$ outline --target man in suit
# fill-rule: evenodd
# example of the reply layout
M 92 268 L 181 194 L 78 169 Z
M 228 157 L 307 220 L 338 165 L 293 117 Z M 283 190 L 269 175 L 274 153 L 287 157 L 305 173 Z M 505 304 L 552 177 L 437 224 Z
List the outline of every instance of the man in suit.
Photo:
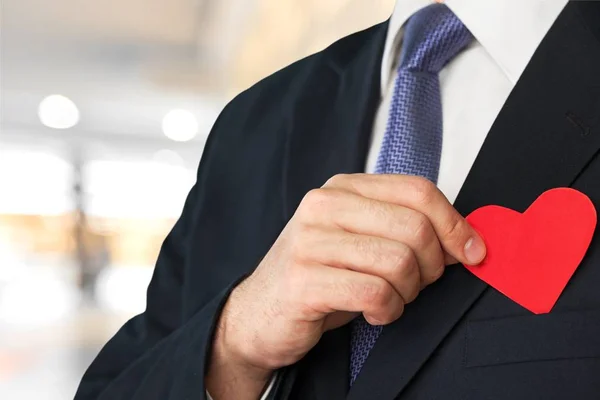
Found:
M 594 399 L 600 391 L 600 241 L 595 236 L 584 260 L 550 313 L 536 316 L 488 286 L 457 263 L 478 264 L 486 255 L 485 241 L 461 217 L 488 203 L 524 211 L 544 190 L 568 185 L 587 194 L 598 208 L 600 196 L 600 2 L 555 0 L 447 0 L 444 5 L 425 0 L 400 0 L 390 20 L 343 39 L 323 51 L 287 67 L 238 96 L 223 110 L 209 137 L 194 186 L 178 222 L 164 242 L 148 292 L 146 311 L 128 322 L 103 349 L 83 377 L 76 400 L 202 399 L 209 393 L 216 399 L 441 399 Z

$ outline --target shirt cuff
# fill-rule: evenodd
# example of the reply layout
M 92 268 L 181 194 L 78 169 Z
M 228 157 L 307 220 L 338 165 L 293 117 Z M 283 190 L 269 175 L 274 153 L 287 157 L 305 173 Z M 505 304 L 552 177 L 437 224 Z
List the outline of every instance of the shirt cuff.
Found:
M 271 391 L 273 387 L 277 377 L 277 372 L 275 372 L 269 383 L 267 387 L 260 398 L 260 400 L 267 400 L 267 398 Z M 207 390 L 206 395 L 208 400 L 214 400 L 211 396 Z

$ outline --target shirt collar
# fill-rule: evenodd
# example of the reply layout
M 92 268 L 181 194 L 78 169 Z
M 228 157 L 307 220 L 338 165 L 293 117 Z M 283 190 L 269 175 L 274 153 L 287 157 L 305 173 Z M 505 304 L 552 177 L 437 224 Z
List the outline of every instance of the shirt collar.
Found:
M 542 40 L 569 0 L 445 0 L 444 2 L 461 20 L 502 70 L 512 83 L 516 83 Z M 420 9 L 434 2 L 432 0 L 397 0 L 395 8 L 390 20 L 382 62 L 381 81 L 382 93 L 384 93 L 393 75 L 392 70 L 399 52 L 403 26 L 410 16 Z

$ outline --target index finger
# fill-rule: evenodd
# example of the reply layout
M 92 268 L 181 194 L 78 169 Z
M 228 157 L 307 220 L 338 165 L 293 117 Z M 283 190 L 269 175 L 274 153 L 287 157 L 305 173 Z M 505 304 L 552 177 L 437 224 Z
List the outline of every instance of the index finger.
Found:
M 446 260 L 451 263 L 456 260 L 469 265 L 477 265 L 484 259 L 486 252 L 485 243 L 481 237 L 456 210 L 440 190 L 430 181 L 424 178 L 416 176 L 395 174 L 354 174 L 350 175 L 336 175 L 323 186 L 337 189 L 350 191 L 365 197 L 399 205 L 410 208 L 423 214 L 429 219 L 443 248 L 450 256 Z

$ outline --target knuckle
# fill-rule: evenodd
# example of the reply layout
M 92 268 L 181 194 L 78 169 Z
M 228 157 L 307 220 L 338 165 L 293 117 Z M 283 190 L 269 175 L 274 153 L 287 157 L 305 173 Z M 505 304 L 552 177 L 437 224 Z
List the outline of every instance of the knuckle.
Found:
M 428 285 L 440 279 L 443 274 L 445 270 L 445 266 L 443 264 L 442 266 L 435 270 L 424 276 L 423 281 L 426 285 Z
M 401 264 L 399 264 L 398 269 L 399 273 L 401 277 L 404 281 L 417 280 L 418 282 L 418 277 L 420 276 L 419 269 L 417 262 L 412 257 L 410 258 L 403 259 Z
M 398 319 L 403 314 L 404 308 L 404 302 L 400 301 L 392 307 L 389 307 L 380 311 L 377 315 L 377 322 L 381 324 L 386 325 L 391 323 Z
M 441 278 L 445 270 L 445 266 L 443 264 L 442 266 L 437 269 L 438 270 L 433 271 L 432 276 L 432 280 L 435 281 L 436 281 Z
M 371 283 L 363 285 L 361 296 L 366 304 L 375 309 L 380 309 L 386 306 L 391 300 L 393 294 L 393 290 L 389 284 L 385 280 L 381 279 L 377 279 Z
M 462 237 L 463 234 L 467 231 L 466 226 L 466 222 L 462 218 L 458 216 L 454 216 L 448 221 L 442 229 L 442 238 L 449 240 L 457 240 Z
M 351 180 L 351 176 L 348 174 L 337 174 L 328 179 L 324 186 L 325 187 L 331 186 L 338 187 L 343 186 L 347 186 L 350 180 Z
M 397 268 L 397 278 L 403 289 L 402 293 L 402 297 L 405 301 L 407 303 L 414 301 L 418 294 L 420 289 L 420 270 L 415 258 L 410 249 L 407 249 L 403 258 L 399 260 Z
M 404 309 L 405 303 L 401 302 L 399 302 L 397 306 L 393 309 L 392 310 L 391 321 L 389 322 L 392 322 L 400 318 L 404 311 Z
M 318 211 L 323 209 L 328 203 L 331 199 L 332 195 L 328 190 L 320 189 L 312 189 L 305 195 L 301 203 L 300 208 L 301 213 L 306 214 L 311 214 Z
M 302 201 L 302 204 L 309 204 L 307 205 L 319 204 L 327 200 L 326 191 L 322 189 L 318 188 L 319 189 L 313 189 L 308 192 L 307 193 L 304 197 Z
M 412 252 L 408 246 L 399 246 L 401 245 L 395 247 L 392 253 L 391 257 L 394 265 L 394 269 L 401 273 L 403 277 L 404 276 L 411 275 L 416 267 L 413 261 L 413 256 Z
M 418 213 L 413 213 L 410 218 L 407 227 L 410 231 L 413 238 L 418 246 L 428 243 L 432 239 L 433 235 L 433 230 L 431 224 L 429 220 L 425 215 Z
M 430 181 L 425 178 L 419 177 L 415 177 L 412 181 L 412 187 L 415 199 L 420 205 L 425 206 L 430 205 L 433 199 L 436 189 L 435 185 Z
M 407 304 L 412 303 L 417 298 L 419 293 L 420 293 L 420 281 L 419 283 L 418 279 L 416 283 L 411 285 L 409 289 L 407 291 L 403 298 Z

